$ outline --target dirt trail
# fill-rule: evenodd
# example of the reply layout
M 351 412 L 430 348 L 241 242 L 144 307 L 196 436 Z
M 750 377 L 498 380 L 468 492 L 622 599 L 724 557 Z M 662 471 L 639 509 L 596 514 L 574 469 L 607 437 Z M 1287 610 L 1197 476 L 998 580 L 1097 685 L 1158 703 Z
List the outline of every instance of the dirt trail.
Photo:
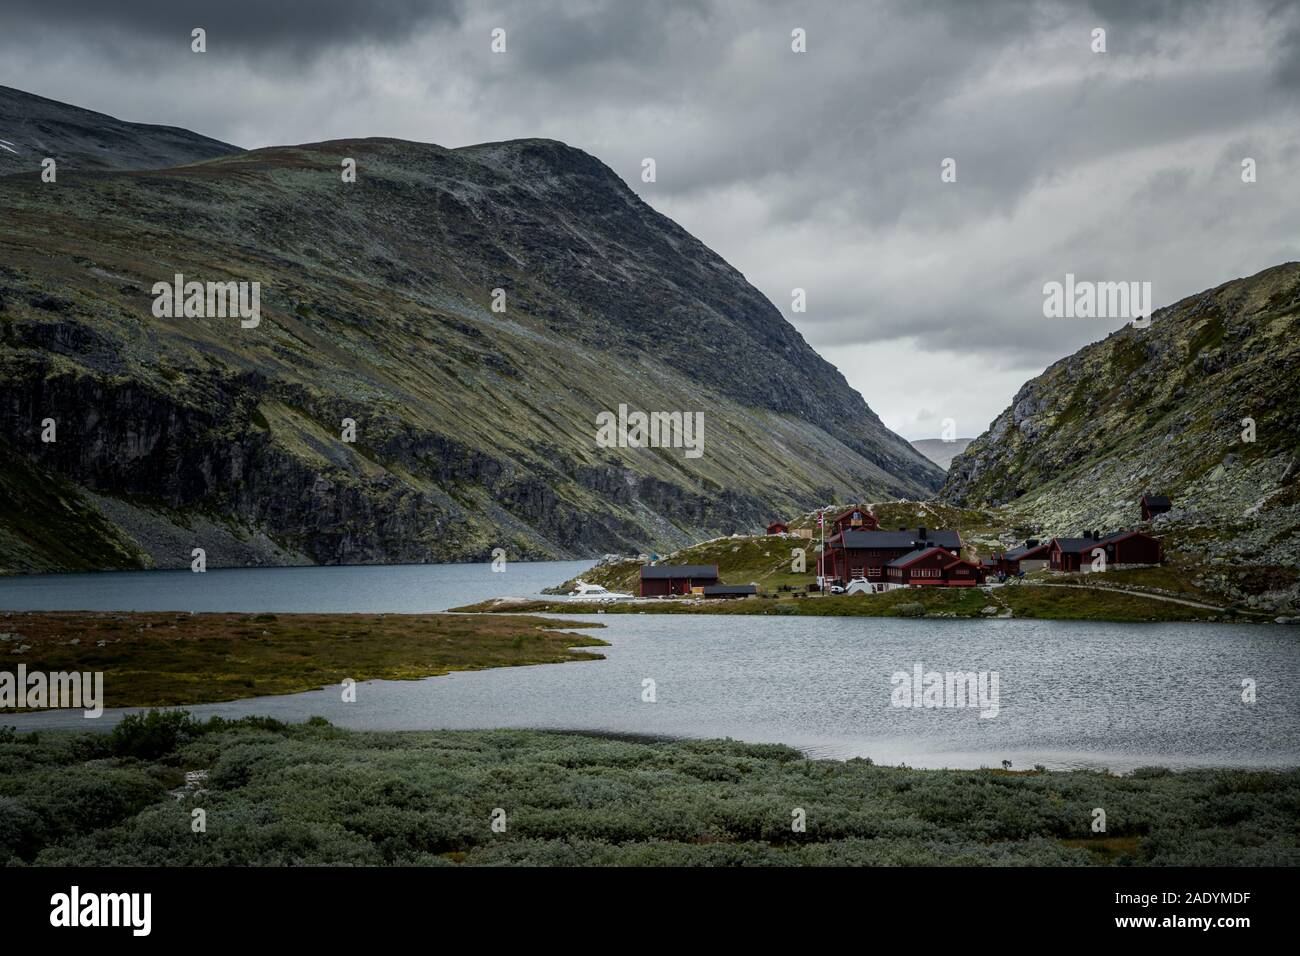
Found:
M 1030 586 L 1043 587 L 1074 588 L 1114 592 L 1143 597 L 1197 608 L 1223 612 L 1227 612 L 1227 608 L 1217 605 L 1152 593 L 1145 591 L 1120 587 L 1082 584 L 1041 583 Z

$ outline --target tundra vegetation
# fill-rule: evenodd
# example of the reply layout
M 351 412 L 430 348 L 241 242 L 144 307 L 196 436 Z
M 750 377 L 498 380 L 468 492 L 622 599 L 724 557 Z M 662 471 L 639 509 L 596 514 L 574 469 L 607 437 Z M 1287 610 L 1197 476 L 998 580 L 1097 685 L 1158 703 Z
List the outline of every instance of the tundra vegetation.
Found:
M 1142 770 L 1120 777 L 1101 772 L 986 769 L 955 772 L 874 766 L 869 760 L 811 760 L 788 746 L 744 744 L 730 740 L 670 741 L 528 731 L 356 732 L 337 729 L 321 718 L 290 726 L 265 718 L 197 722 L 182 712 L 149 712 L 125 720 L 111 734 L 79 732 L 0 733 L 0 863 L 47 865 L 1180 865 L 1300 865 L 1300 771 Z M 1092 832 L 1095 807 L 1105 809 L 1105 832 Z M 206 832 L 194 832 L 194 809 L 205 810 Z M 490 826 L 497 808 L 504 811 L 504 833 Z M 807 821 L 803 833 L 793 826 L 798 809 Z

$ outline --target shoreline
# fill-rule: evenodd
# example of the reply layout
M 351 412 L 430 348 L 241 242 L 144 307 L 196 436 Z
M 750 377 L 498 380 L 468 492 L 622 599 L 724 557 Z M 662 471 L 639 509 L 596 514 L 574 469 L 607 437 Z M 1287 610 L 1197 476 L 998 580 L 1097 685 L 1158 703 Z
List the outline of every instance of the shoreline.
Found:
M 1300 624 L 1300 618 L 1282 619 L 1270 614 L 1217 606 L 1174 596 L 1106 586 L 1092 586 L 1064 581 L 1027 583 L 1009 586 L 962 588 L 908 588 L 875 595 L 811 595 L 799 598 L 770 595 L 728 600 L 686 597 L 625 599 L 600 601 L 544 600 L 533 598 L 494 598 L 448 609 L 453 613 L 480 614 L 702 614 L 770 616 L 837 616 L 948 619 L 1100 621 L 1125 624 L 1182 622 L 1189 623 Z

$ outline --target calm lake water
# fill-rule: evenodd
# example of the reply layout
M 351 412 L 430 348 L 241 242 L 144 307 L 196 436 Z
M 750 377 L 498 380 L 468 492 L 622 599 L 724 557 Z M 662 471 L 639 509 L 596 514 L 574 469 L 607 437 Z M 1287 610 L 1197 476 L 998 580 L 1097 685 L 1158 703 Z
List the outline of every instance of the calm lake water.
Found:
M 564 582 L 593 566 L 593 561 L 508 562 L 503 572 L 492 572 L 490 563 L 466 564 L 216 569 L 200 574 L 187 570 L 120 572 L 0 577 L 0 610 L 44 610 L 359 613 L 427 613 L 501 596 L 539 596 L 542 589 Z
M 822 757 L 870 757 L 879 763 L 932 767 L 998 766 L 1103 767 L 1122 772 L 1140 766 L 1300 766 L 1300 725 L 1295 688 L 1300 685 L 1300 629 L 1246 625 L 1122 624 L 1012 620 L 940 620 L 624 615 L 598 615 L 606 660 L 469 672 L 410 682 L 376 681 L 359 684 L 356 703 L 343 703 L 338 689 L 188 708 L 197 715 L 269 715 L 294 722 L 318 714 L 341 726 L 362 729 L 549 728 L 786 743 Z M 196 591 L 195 574 L 100 575 L 0 581 L 0 604 L 7 607 L 293 611 L 429 611 L 495 594 L 528 593 L 577 573 L 581 564 L 511 565 L 507 574 L 492 574 L 487 567 L 331 568 L 212 572 Z M 998 672 L 998 716 L 981 719 L 978 709 L 906 708 L 891 705 L 892 674 L 922 670 Z M 93 722 L 70 712 L 0 715 L 0 722 L 26 730 L 57 726 L 107 730 L 121 715 L 111 711 Z M 1242 678 L 1253 678 L 1258 688 L 1254 705 L 1241 701 Z M 654 680 L 655 702 L 642 700 L 646 679 Z M 216 581 L 226 599 L 207 593 Z

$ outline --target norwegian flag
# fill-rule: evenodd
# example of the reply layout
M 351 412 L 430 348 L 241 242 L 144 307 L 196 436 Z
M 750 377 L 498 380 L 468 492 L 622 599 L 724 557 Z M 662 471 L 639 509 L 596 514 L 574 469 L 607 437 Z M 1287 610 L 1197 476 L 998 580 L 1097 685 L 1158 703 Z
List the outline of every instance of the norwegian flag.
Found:
M 824 526 L 824 512 L 819 512 L 818 521 L 818 526 L 820 527 Z

